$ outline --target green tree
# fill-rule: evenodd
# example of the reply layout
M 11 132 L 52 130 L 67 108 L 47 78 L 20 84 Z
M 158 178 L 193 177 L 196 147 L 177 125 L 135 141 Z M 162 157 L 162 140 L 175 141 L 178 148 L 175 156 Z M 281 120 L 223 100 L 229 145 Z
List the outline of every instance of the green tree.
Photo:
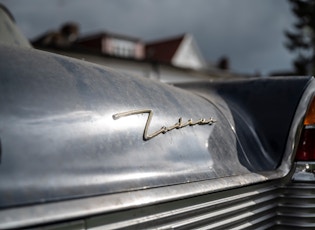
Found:
M 297 55 L 293 62 L 296 73 L 300 75 L 315 75 L 315 0 L 288 0 L 292 8 L 292 12 L 293 12 L 297 19 L 293 26 L 293 30 L 286 30 L 285 34 L 287 38 L 286 47 L 292 52 L 296 53 Z

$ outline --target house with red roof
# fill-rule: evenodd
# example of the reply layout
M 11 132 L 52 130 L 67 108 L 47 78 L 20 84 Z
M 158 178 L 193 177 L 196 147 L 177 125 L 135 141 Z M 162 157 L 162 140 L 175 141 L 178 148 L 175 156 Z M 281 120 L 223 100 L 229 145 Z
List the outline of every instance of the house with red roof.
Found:
M 146 57 L 147 59 L 163 63 L 167 63 L 178 67 L 196 69 L 206 69 L 206 63 L 198 48 L 198 47 L 192 35 L 188 34 L 185 34 L 180 36 L 172 38 L 169 38 L 148 43 L 145 45 Z
M 169 83 L 202 81 L 220 77 L 235 77 L 236 75 L 218 69 L 206 63 L 192 35 L 188 34 L 184 34 L 179 36 L 156 40 L 156 41 L 145 42 L 138 38 L 107 32 L 101 32 L 88 35 L 80 35 L 78 26 L 74 23 L 67 23 L 58 30 L 45 33 L 32 42 L 35 48 L 44 50 L 110 67 L 126 73 L 145 77 Z
M 145 58 L 145 51 L 143 42 L 138 38 L 111 33 L 105 32 L 101 32 L 103 33 L 98 33 L 90 35 L 85 36 L 80 38 L 74 43 L 78 46 L 91 49 L 91 50 L 98 51 L 104 54 L 125 58 L 132 58 L 140 60 Z

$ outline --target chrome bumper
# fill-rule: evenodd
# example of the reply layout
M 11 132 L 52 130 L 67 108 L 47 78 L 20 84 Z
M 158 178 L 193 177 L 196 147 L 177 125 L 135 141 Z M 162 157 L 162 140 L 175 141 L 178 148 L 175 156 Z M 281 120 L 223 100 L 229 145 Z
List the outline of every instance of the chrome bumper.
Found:
M 277 219 L 276 223 L 277 229 L 295 229 L 299 228 L 308 229 L 315 229 L 315 162 L 297 162 L 295 165 L 295 171 L 292 177 L 292 182 L 286 185 L 281 187 L 280 192 L 280 197 L 277 212 Z
M 265 182 L 254 185 L 190 197 L 177 200 L 160 202 L 154 204 L 142 205 L 133 208 L 104 213 L 95 214 L 90 216 L 83 216 L 78 219 L 65 219 L 57 224 L 53 223 L 49 224 L 43 220 L 42 224 L 38 225 L 38 229 L 53 229 L 57 230 L 66 229 L 176 229 L 301 229 L 315 229 L 315 181 L 310 179 L 312 175 L 315 164 L 300 162 L 295 165 L 295 171 L 291 179 L 282 179 Z M 28 226 L 35 230 L 37 226 Z M 81 209 L 86 209 L 84 205 Z M 106 202 L 102 205 L 107 206 Z

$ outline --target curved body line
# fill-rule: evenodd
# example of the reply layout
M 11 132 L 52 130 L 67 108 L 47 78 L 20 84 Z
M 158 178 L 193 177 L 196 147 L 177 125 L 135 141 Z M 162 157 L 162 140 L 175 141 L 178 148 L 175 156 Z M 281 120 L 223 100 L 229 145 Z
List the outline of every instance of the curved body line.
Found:
M 149 114 L 146 122 L 144 130 L 143 137 L 144 140 L 148 140 L 160 134 L 164 134 L 174 129 L 178 129 L 183 128 L 187 126 L 201 125 L 205 125 L 207 124 L 211 125 L 217 121 L 212 118 L 206 119 L 203 118 L 196 121 L 194 121 L 191 119 L 184 123 L 183 124 L 183 120 L 181 116 L 178 120 L 178 122 L 173 125 L 168 127 L 164 126 L 162 127 L 158 130 L 150 134 L 148 134 L 148 132 L 151 122 L 153 115 L 153 110 L 149 109 L 145 109 L 141 110 L 133 110 L 125 112 L 115 114 L 112 116 L 114 120 L 116 120 L 120 118 L 133 115 L 140 114 L 148 113 Z

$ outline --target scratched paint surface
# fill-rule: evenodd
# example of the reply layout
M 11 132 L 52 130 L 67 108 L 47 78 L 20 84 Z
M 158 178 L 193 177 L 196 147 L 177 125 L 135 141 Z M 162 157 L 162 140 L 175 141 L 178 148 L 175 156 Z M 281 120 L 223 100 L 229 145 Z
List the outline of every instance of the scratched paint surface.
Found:
M 249 172 L 239 162 L 237 155 L 237 142 L 231 126 L 226 117 L 230 116 L 228 109 L 223 113 L 205 99 L 180 89 L 139 77 L 124 75 L 103 67 L 28 49 L 0 47 L 1 56 L 0 63 L 0 133 L 2 152 L 0 168 L 0 206 L 6 206 L 96 195 L 205 180 L 231 176 Z M 148 117 L 148 113 L 140 113 L 114 120 L 112 115 L 133 110 L 153 110 L 154 114 L 147 129 L 148 136 L 165 127 L 159 134 L 145 141 L 143 135 Z

